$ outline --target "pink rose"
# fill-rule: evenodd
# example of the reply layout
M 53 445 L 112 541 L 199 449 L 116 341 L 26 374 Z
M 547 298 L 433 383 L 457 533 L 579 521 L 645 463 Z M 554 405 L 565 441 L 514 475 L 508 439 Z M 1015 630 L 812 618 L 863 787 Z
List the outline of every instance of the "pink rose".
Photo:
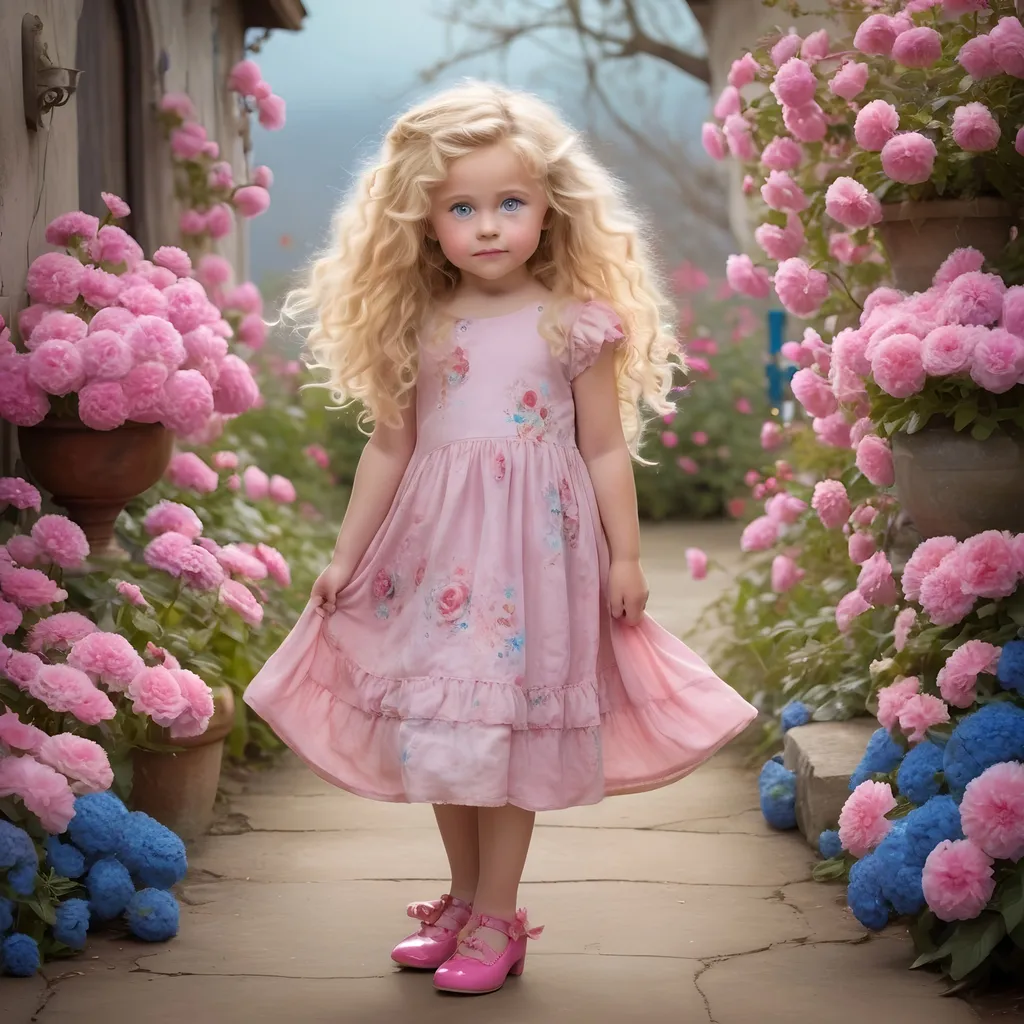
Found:
M 99 221 L 97 217 L 87 214 L 82 211 L 72 211 L 60 215 L 50 222 L 45 231 L 45 239 L 48 244 L 63 248 L 70 248 L 93 239 L 99 227 Z
M 124 581 L 118 581 L 115 588 L 119 594 L 123 597 L 131 604 L 140 607 L 148 607 L 149 603 L 145 598 L 140 588 L 136 585 L 132 583 Z
M 830 81 L 829 88 L 833 94 L 847 100 L 852 100 L 862 92 L 869 76 L 869 65 L 847 59 L 842 65 Z
M 788 259 L 799 255 L 805 243 L 805 236 L 802 223 L 798 215 L 790 214 L 787 218 L 787 224 L 785 229 L 769 223 L 760 224 L 754 231 L 755 239 L 770 259 L 779 261 Z
M 753 82 L 760 68 L 752 54 L 748 52 L 739 59 L 733 61 L 731 65 L 728 80 L 729 84 L 738 89 Z
M 46 737 L 37 754 L 38 760 L 59 772 L 70 780 L 72 792 L 76 794 L 104 792 L 110 788 L 113 782 L 113 772 L 106 751 L 94 741 L 68 732 Z
M 47 652 L 55 650 L 64 651 L 85 637 L 97 631 L 99 627 L 83 614 L 72 611 L 66 611 L 53 614 L 40 619 L 30 628 L 26 641 L 26 649 L 34 653 Z
M 163 666 L 145 667 L 134 677 L 128 687 L 127 693 L 132 702 L 134 713 L 150 717 L 158 726 L 168 727 L 191 706 L 182 691 L 181 686 L 170 669 Z
M 919 599 L 923 609 L 936 626 L 950 626 L 958 624 L 972 609 L 976 600 L 975 596 L 964 592 L 959 561 L 959 551 L 954 551 L 943 559 L 921 582 Z
M 820 443 L 825 446 L 840 448 L 850 448 L 850 426 L 844 413 L 840 411 L 825 417 L 815 417 L 812 421 L 812 428 Z
M 851 627 L 854 620 L 871 607 L 858 590 L 853 590 L 844 596 L 838 603 L 835 610 L 835 617 L 838 629 L 842 633 L 847 633 Z
M 118 634 L 100 631 L 94 631 L 80 638 L 74 643 L 68 656 L 68 665 L 88 674 L 93 681 L 102 683 L 114 692 L 124 691 L 132 680 L 145 666 L 141 657 L 126 638 Z
M 735 254 L 728 256 L 726 264 L 726 275 L 729 285 L 738 293 L 757 299 L 766 299 L 770 293 L 770 276 L 766 268 L 754 266 L 749 256 L 745 254 Z
M 893 397 L 904 398 L 919 392 L 924 385 L 926 377 L 922 359 L 922 341 L 911 334 L 896 334 L 883 339 L 875 349 L 871 361 L 872 374 L 876 383 L 882 391 Z
M 726 155 L 726 142 L 724 134 L 718 126 L 711 122 L 705 122 L 701 129 L 701 141 L 706 153 L 713 159 L 719 161 L 723 160 Z
M 244 471 L 243 478 L 246 495 L 252 501 L 262 500 L 268 496 L 270 481 L 268 475 L 256 466 L 250 466 Z
M 188 670 L 178 669 L 170 669 L 189 705 L 188 709 L 176 718 L 170 725 L 170 734 L 172 739 L 193 738 L 205 732 L 215 711 L 215 707 L 212 690 L 198 675 Z
M 927 730 L 937 725 L 949 722 L 948 706 L 940 698 L 932 695 L 918 693 L 908 698 L 899 712 L 898 719 L 900 727 L 911 744 L 919 743 L 925 738 Z
M 997 147 L 1001 132 L 999 124 L 987 107 L 979 102 L 971 102 L 957 107 L 953 112 L 952 133 L 954 140 L 966 152 L 987 152 Z
M 794 524 L 806 510 L 807 504 L 802 500 L 793 495 L 781 491 L 767 500 L 765 504 L 765 511 L 769 518 L 780 524 Z
M 867 435 L 861 440 L 856 451 L 856 466 L 875 487 L 891 487 L 895 479 L 892 455 L 888 442 L 875 435 Z
M 219 479 L 217 473 L 193 452 L 182 452 L 173 457 L 169 466 L 166 476 L 173 485 L 182 489 L 192 490 L 200 494 L 211 493 L 217 489 Z
M 859 26 L 854 37 L 854 47 L 863 53 L 868 55 L 887 56 L 891 53 L 897 35 L 897 31 L 890 18 L 883 14 L 874 14 L 866 18 Z
M 1024 78 L 1024 25 L 1014 16 L 1003 16 L 989 33 L 995 60 L 1003 72 L 1017 78 Z
M 705 552 L 700 549 L 691 547 L 685 550 L 685 556 L 689 572 L 694 580 L 701 580 L 706 578 L 708 569 L 708 558 Z
M 158 504 L 152 507 L 143 519 L 143 527 L 150 536 L 154 536 L 171 531 L 192 539 L 199 537 L 203 530 L 203 523 L 194 510 L 185 505 L 167 500 L 161 500 Z
M 851 562 L 860 565 L 867 561 L 878 549 L 874 539 L 870 534 L 855 530 L 848 539 L 848 552 Z
M 767 421 L 763 423 L 760 434 L 760 441 L 762 449 L 767 450 L 773 450 L 778 447 L 784 442 L 784 438 L 782 428 L 776 423 L 772 421 Z
M 1024 765 L 1017 760 L 993 764 L 967 785 L 960 808 L 964 834 L 990 857 L 1017 862 L 1024 858 Z
M 254 97 L 258 88 L 262 83 L 262 76 L 258 66 L 253 60 L 245 59 L 235 64 L 230 70 L 227 80 L 227 88 L 247 97 Z
M 787 136 L 773 138 L 763 150 L 760 158 L 763 165 L 770 170 L 784 171 L 793 170 L 800 166 L 803 158 L 803 152 L 798 144 Z
M 232 198 L 235 207 L 242 216 L 248 218 L 253 218 L 262 214 L 270 207 L 270 196 L 266 189 L 256 185 L 249 185 L 237 189 Z
M 894 645 L 897 652 L 901 652 L 905 649 L 911 631 L 916 621 L 916 610 L 909 607 L 901 610 L 897 616 L 894 625 Z
M 742 101 L 738 89 L 728 84 L 720 94 L 713 107 L 713 116 L 719 120 L 723 120 L 731 115 L 739 114 L 742 109 Z
M 927 856 L 922 873 L 922 891 L 929 908 L 940 921 L 975 920 L 988 904 L 995 890 L 995 881 L 992 858 L 988 856 L 969 839 L 959 840 L 946 839 L 938 843 Z
M 1001 328 L 995 328 L 985 332 L 979 337 L 971 355 L 970 376 L 974 382 L 987 391 L 998 394 L 1007 392 L 1024 377 L 1024 339 Z
M 854 133 L 858 145 L 869 151 L 880 152 L 893 137 L 899 126 L 899 115 L 896 109 L 891 103 L 879 99 L 867 103 L 858 113 L 855 120 Z
M 236 355 L 230 354 L 222 361 L 214 397 L 216 411 L 227 415 L 238 415 L 251 409 L 256 403 L 260 395 L 259 388 L 248 365 Z
M 270 478 L 268 486 L 268 494 L 271 499 L 277 503 L 288 504 L 293 503 L 297 497 L 294 485 L 287 478 L 276 474 Z
M 942 51 L 942 37 L 935 29 L 928 27 L 914 27 L 900 33 L 893 42 L 891 53 L 893 59 L 906 68 L 922 69 L 931 67 L 941 59 Z
M 733 157 L 741 161 L 749 161 L 755 158 L 756 152 L 752 138 L 750 124 L 739 114 L 731 114 L 725 120 L 723 129 L 729 151 Z
M 779 264 L 774 277 L 775 290 L 782 304 L 789 312 L 798 317 L 807 318 L 814 316 L 829 296 L 828 276 L 824 273 L 813 269 L 801 258 L 790 258 Z
M 874 554 L 863 563 L 857 582 L 857 589 L 867 602 L 875 607 L 893 605 L 897 599 L 897 593 L 890 563 L 884 553 L 880 551 Z
M 772 591 L 779 594 L 787 592 L 797 585 L 805 575 L 805 571 L 799 567 L 793 559 L 786 555 L 779 554 L 773 559 L 770 574 L 770 583 Z
M 78 390 L 85 382 L 86 376 L 81 354 L 74 343 L 64 340 L 52 339 L 41 342 L 29 355 L 27 364 L 29 380 L 51 395 L 62 396 Z
M 791 382 L 791 388 L 794 396 L 810 415 L 820 417 L 829 416 L 838 410 L 837 401 L 826 380 L 813 369 L 804 368 L 797 371 Z
M 741 551 L 750 552 L 766 550 L 774 545 L 778 538 L 779 531 L 778 524 L 771 518 L 767 516 L 761 516 L 750 522 L 745 528 L 741 536 L 740 545 Z
M 47 733 L 31 724 L 21 722 L 20 718 L 14 711 L 6 710 L 0 717 L 0 744 L 6 744 L 7 747 L 35 754 L 48 738 Z
M 799 142 L 810 143 L 823 141 L 827 131 L 827 123 L 822 109 L 815 100 L 801 106 L 784 106 L 783 111 L 783 122 L 786 128 Z
M 220 588 L 219 599 L 222 604 L 238 613 L 247 624 L 255 626 L 262 622 L 264 611 L 263 607 L 248 588 L 241 583 L 231 579 L 225 579 Z
M 52 835 L 57 835 L 66 831 L 68 823 L 75 813 L 74 796 L 66 778 L 49 766 L 42 764 L 30 755 L 0 758 L 0 795 L 20 797 L 26 809 L 37 817 L 44 830 Z
M 1008 597 L 1015 591 L 1018 579 L 1013 547 L 1007 534 L 993 530 L 989 530 L 969 538 L 960 545 L 957 558 L 963 593 L 985 598 L 998 599 Z
M 992 40 L 988 35 L 979 35 L 966 41 L 962 46 L 957 56 L 957 60 L 968 74 L 977 81 L 980 81 L 999 74 L 1001 69 L 995 58 Z
M 279 130 L 284 127 L 286 119 L 286 104 L 283 98 L 275 94 L 271 94 L 257 100 L 258 118 L 261 127 L 269 131 Z
M 0 576 L 0 593 L 23 609 L 36 608 L 66 600 L 69 595 L 44 573 L 36 569 L 24 568 L 14 568 Z
M 867 189 L 853 178 L 839 177 L 831 184 L 826 193 L 826 213 L 845 227 L 859 229 L 878 223 L 882 215 L 881 204 Z
M 888 833 L 892 824 L 885 816 L 896 807 L 896 801 L 889 784 L 869 780 L 859 784 L 847 799 L 840 813 L 838 824 L 840 840 L 844 849 L 857 858 L 863 857 L 876 847 Z
M 811 506 L 818 515 L 823 525 L 829 529 L 834 529 L 844 525 L 851 513 L 851 506 L 845 487 L 839 480 L 822 480 L 815 485 Z
M 832 53 L 827 30 L 820 29 L 811 33 L 805 38 L 801 47 L 801 56 L 809 62 L 813 63 L 827 58 Z
M 877 696 L 878 707 L 877 716 L 880 725 L 888 731 L 892 730 L 898 722 L 899 714 L 909 699 L 920 691 L 920 680 L 916 677 L 900 677 L 892 684 L 879 690 Z
M 65 306 L 73 304 L 80 294 L 79 286 L 84 268 L 78 259 L 63 253 L 49 252 L 38 256 L 29 267 L 26 282 L 26 289 L 33 302 L 43 303 L 53 306 Z
M 937 153 L 935 145 L 929 138 L 916 132 L 904 132 L 891 138 L 881 148 L 881 160 L 884 173 L 893 180 L 905 184 L 919 184 L 929 180 Z
M 793 31 L 782 36 L 773 46 L 770 53 L 773 64 L 778 68 L 801 51 L 803 39 Z
M 444 621 L 453 624 L 459 622 L 467 611 L 470 598 L 470 590 L 467 584 L 459 579 L 439 588 L 436 597 L 436 606 L 439 617 Z
M 778 70 L 770 87 L 780 104 L 792 106 L 801 106 L 808 103 L 814 99 L 817 86 L 817 78 L 806 62 L 794 56 L 784 63 Z
M 945 536 L 926 539 L 917 546 L 905 565 L 901 580 L 905 598 L 918 602 L 922 582 L 943 560 L 947 555 L 958 549 L 958 543 L 954 537 Z
M 951 653 L 937 676 L 936 683 L 944 700 L 954 707 L 969 708 L 976 699 L 976 689 L 978 674 L 995 674 L 1002 649 L 977 639 L 966 642 Z
M 976 334 L 969 329 L 958 325 L 949 325 L 936 328 L 925 337 L 921 345 L 921 360 L 924 371 L 928 376 L 950 376 L 962 373 L 971 366 L 974 348 L 976 343 Z

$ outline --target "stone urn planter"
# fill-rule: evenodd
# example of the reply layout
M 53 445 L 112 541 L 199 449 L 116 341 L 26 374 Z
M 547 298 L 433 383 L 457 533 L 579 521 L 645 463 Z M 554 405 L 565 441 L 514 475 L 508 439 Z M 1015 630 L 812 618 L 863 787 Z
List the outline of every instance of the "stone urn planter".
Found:
M 923 538 L 949 535 L 961 540 L 985 530 L 1005 530 L 1024 533 L 1024 433 L 998 433 L 983 441 L 976 440 L 967 432 L 957 432 L 947 425 L 934 425 L 914 434 L 896 433 L 892 439 L 896 493 L 901 505 Z
M 883 218 L 878 227 L 897 287 L 908 292 L 922 291 L 930 287 L 935 271 L 954 248 L 969 246 L 978 249 L 990 260 L 995 258 L 1009 242 L 1011 229 L 1019 222 L 1019 212 L 1008 203 L 998 198 L 980 198 L 972 200 L 942 200 L 883 204 Z
M 233 726 L 235 718 L 235 702 L 232 690 L 226 685 L 213 688 L 215 712 L 205 733 L 192 739 L 170 740 L 165 730 L 155 730 L 154 736 L 160 743 L 182 748 L 173 752 L 160 752 L 137 749 L 133 755 L 133 779 L 130 802 L 133 809 L 144 811 L 179 835 L 186 842 L 204 835 L 211 824 L 220 776 L 225 741 Z
M 55 503 L 67 510 L 69 517 L 84 529 L 93 554 L 111 553 L 115 520 L 126 504 L 158 481 L 169 465 L 175 436 L 160 424 L 129 423 L 110 431 L 92 430 L 76 419 L 49 416 L 36 427 L 18 427 L 18 443 L 21 456 L 33 480 L 51 494 Z

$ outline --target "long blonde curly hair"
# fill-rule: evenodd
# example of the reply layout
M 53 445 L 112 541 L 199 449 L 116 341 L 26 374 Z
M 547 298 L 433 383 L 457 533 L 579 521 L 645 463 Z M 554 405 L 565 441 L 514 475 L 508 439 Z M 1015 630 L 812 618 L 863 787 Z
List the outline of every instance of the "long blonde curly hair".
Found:
M 545 189 L 550 210 L 546 229 L 527 268 L 554 296 L 541 320 L 541 331 L 557 356 L 566 348 L 565 326 L 558 322 L 558 311 L 575 301 L 602 300 L 619 315 L 627 341 L 617 347 L 616 370 L 623 429 L 632 453 L 637 456 L 644 424 L 641 403 L 654 414 L 670 413 L 674 366 L 682 365 L 678 347 L 662 320 L 668 308 L 654 276 L 639 218 L 625 201 L 620 185 L 589 153 L 579 138 L 546 103 L 529 94 L 486 83 L 467 82 L 439 94 L 404 113 L 387 132 L 379 158 L 364 172 L 333 218 L 333 243 L 313 263 L 306 283 L 287 296 L 282 315 L 308 326 L 309 366 L 327 372 L 326 385 L 339 406 L 358 400 L 364 407 L 363 419 L 396 425 L 416 383 L 418 342 L 429 320 L 451 299 L 460 275 L 427 232 L 431 191 L 445 180 L 450 163 L 482 147 L 504 142 L 512 146 Z

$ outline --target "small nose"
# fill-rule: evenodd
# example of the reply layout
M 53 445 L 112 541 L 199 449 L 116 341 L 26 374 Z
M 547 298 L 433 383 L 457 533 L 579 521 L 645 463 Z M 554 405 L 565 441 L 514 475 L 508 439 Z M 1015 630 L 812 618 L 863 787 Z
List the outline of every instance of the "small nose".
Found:
M 496 219 L 490 213 L 483 213 L 478 219 L 477 227 L 478 233 L 481 237 L 490 237 L 494 235 L 498 232 Z

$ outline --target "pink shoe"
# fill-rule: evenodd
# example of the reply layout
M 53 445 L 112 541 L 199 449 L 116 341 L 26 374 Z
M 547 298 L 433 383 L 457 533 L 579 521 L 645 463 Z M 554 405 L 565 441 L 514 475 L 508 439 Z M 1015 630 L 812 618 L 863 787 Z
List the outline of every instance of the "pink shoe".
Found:
M 486 915 L 475 915 L 472 921 L 476 928 L 486 927 L 509 936 L 509 943 L 503 952 L 498 953 L 474 932 L 462 942 L 458 949 L 468 948 L 479 952 L 483 958 L 468 956 L 458 951 L 434 973 L 434 986 L 441 991 L 466 994 L 484 994 L 500 990 L 509 975 L 518 976 L 524 972 L 527 939 L 538 938 L 544 927 L 530 928 L 525 910 L 519 909 L 512 923 Z
M 392 952 L 392 960 L 399 965 L 412 968 L 434 970 L 447 961 L 457 950 L 459 933 L 472 916 L 472 905 L 446 894 L 438 901 L 409 904 L 407 911 L 408 916 L 422 922 L 418 932 L 399 943 Z M 445 924 L 439 924 L 443 917 Z

